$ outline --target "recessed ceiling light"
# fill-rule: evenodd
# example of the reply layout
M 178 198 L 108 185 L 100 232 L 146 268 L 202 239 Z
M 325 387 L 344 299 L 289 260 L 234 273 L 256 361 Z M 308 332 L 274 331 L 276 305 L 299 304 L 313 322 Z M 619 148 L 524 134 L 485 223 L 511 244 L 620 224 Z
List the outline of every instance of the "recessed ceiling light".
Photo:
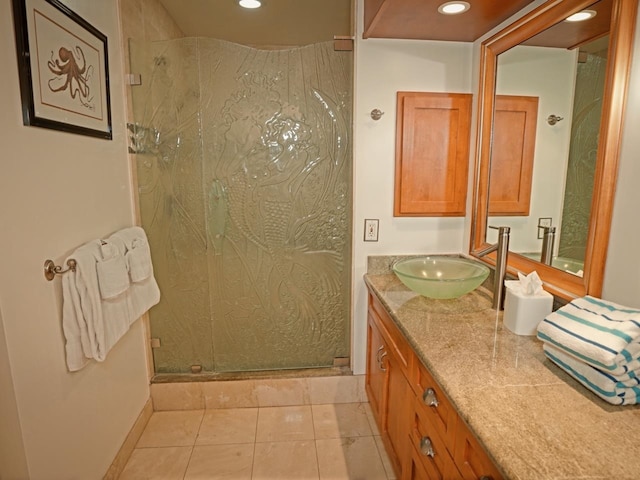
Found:
M 259 0 L 239 0 L 238 3 L 241 7 L 247 8 L 249 9 L 253 9 L 261 7 L 261 1 Z
M 452 15 L 459 14 L 465 12 L 470 9 L 470 5 L 468 2 L 460 1 L 451 1 L 442 4 L 438 7 L 438 11 L 442 14 Z
M 578 22 L 588 20 L 594 17 L 595 17 L 597 12 L 593 10 L 584 10 L 579 12 L 578 12 L 566 18 L 566 21 L 571 22 Z

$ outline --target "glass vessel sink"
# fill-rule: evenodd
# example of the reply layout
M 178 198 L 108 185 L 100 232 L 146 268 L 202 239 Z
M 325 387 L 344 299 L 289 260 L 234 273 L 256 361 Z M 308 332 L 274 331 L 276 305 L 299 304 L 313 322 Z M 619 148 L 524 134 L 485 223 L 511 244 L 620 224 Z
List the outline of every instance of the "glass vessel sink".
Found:
M 472 291 L 482 284 L 488 276 L 490 271 L 488 267 L 478 262 L 460 257 L 434 256 L 426 256 L 401 260 L 395 263 L 392 268 L 397 277 L 411 290 L 423 296 L 438 299 L 448 299 L 457 298 Z

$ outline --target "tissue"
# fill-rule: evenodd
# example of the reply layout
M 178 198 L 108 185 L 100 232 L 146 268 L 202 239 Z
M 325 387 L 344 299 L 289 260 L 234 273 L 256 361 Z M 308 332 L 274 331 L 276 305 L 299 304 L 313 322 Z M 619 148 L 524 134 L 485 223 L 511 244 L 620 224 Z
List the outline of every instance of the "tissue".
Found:
M 529 296 L 537 295 L 544 291 L 542 285 L 543 285 L 542 281 L 536 271 L 532 271 L 528 276 L 518 272 L 518 276 L 519 280 L 509 281 L 505 281 L 505 286 L 524 295 Z
M 538 324 L 552 311 L 553 301 L 553 296 L 543 289 L 543 284 L 537 272 L 533 271 L 528 275 L 518 274 L 519 280 L 505 281 L 506 290 L 503 321 L 506 327 L 511 331 L 519 335 L 536 335 Z

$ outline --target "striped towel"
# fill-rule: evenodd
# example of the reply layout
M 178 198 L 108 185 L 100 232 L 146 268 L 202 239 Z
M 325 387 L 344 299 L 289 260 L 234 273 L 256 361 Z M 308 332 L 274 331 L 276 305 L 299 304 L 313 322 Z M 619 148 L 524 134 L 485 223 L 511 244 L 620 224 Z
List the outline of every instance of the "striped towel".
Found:
M 614 303 L 588 296 L 575 300 L 547 316 L 538 326 L 537 337 L 542 341 L 550 344 L 581 361 L 612 375 L 624 375 L 640 368 L 640 310 L 627 308 Z
M 636 383 L 633 385 L 627 385 L 634 382 L 619 382 L 616 377 L 592 367 L 564 353 L 560 350 L 546 343 L 543 346 L 544 353 L 549 359 L 584 386 L 609 403 L 616 405 L 630 405 L 638 403 L 640 399 L 640 386 Z

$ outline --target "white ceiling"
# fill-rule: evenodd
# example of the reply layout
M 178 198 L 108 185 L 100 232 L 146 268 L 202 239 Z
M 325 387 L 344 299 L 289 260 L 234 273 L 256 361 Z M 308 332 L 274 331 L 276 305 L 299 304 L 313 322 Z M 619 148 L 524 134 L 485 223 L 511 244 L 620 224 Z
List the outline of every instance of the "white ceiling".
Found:
M 322 41 L 333 40 L 334 35 L 351 36 L 352 0 L 264 0 L 261 8 L 252 10 L 239 7 L 236 0 L 160 0 L 186 36 L 206 36 L 253 46 L 265 45 L 278 46 L 305 45 Z

